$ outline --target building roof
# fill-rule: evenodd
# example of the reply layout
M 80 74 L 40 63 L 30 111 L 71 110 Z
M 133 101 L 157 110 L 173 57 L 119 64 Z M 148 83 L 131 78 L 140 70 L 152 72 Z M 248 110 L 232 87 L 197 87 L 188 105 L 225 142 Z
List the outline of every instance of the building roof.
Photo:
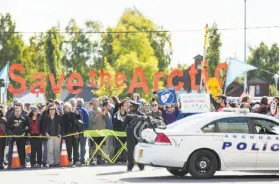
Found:
M 74 95 L 76 94 L 73 94 L 69 93 L 67 97 L 66 95 L 66 98 L 62 100 L 65 102 L 68 101 L 72 98 L 83 98 L 85 102 L 88 102 L 92 100 L 90 99 L 97 97 L 96 95 L 91 92 L 94 90 L 96 90 L 96 88 L 89 87 L 85 87 L 83 88 L 81 93 Z

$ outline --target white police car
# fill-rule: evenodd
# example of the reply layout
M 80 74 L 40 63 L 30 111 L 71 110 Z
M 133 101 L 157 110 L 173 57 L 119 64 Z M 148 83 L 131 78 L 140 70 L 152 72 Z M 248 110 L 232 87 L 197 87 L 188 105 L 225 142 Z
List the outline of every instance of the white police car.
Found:
M 183 176 L 189 173 L 195 178 L 210 178 L 214 175 L 216 171 L 228 170 L 265 171 L 263 170 L 279 171 L 279 124 L 278 120 L 272 117 L 259 114 L 249 113 L 225 112 L 212 112 L 193 115 L 180 120 L 168 126 L 164 129 L 146 129 L 142 131 L 141 135 L 144 141 L 137 144 L 134 154 L 136 162 L 157 167 L 165 167 L 172 174 L 178 176 Z

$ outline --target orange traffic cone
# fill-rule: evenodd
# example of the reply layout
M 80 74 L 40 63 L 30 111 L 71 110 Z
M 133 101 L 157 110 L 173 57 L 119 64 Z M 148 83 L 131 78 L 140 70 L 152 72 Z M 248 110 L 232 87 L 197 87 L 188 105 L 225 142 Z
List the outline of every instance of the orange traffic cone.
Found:
M 17 168 L 21 168 L 19 157 L 17 147 L 16 141 L 15 140 L 13 146 L 13 150 L 12 159 L 11 168 L 15 168 L 13 169 Z
M 68 166 L 70 165 L 68 158 L 68 153 L 67 153 L 65 140 L 63 138 L 62 145 L 60 160 L 60 166 L 65 166 L 63 167 Z

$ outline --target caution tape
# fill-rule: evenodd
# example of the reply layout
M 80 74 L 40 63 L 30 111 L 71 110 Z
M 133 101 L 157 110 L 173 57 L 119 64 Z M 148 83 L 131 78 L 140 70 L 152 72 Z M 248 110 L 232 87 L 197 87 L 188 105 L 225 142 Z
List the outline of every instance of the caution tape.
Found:
M 29 135 L 31 136 L 27 135 L 24 136 L 20 135 L 7 135 L 3 136 L 0 136 L 0 138 L 45 138 L 43 139 L 50 138 L 56 138 L 59 136 L 33 136 Z M 83 133 L 85 132 L 76 132 L 78 133 L 73 133 L 62 136 L 60 137 L 69 137 L 74 135 L 78 135 Z

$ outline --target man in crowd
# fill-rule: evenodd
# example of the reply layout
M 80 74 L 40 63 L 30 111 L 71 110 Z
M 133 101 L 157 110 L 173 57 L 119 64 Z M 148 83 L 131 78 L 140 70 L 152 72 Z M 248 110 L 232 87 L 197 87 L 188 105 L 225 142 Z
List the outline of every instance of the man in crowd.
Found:
M 114 105 L 110 103 L 109 98 L 107 96 L 103 96 L 102 99 L 102 105 L 104 102 L 108 102 L 110 106 L 110 108 L 109 112 L 111 115 L 112 117 L 113 115 L 113 114 L 115 107 Z
M 59 114 L 62 114 L 63 110 L 61 103 L 57 100 L 55 100 L 54 103 Z
M 162 119 L 163 117 L 162 118 L 162 113 L 159 109 L 159 107 L 157 101 L 153 101 L 152 104 L 152 111 L 149 111 L 151 112 L 147 115 L 150 116 L 152 116 L 155 120 L 157 118 Z
M 103 102 L 103 108 L 102 108 L 104 115 L 103 113 L 103 118 L 105 122 L 105 128 L 109 130 L 113 130 L 112 115 L 111 117 L 110 111 L 111 107 L 108 101 L 104 101 L 106 102 Z M 109 136 L 106 140 L 105 148 L 105 152 L 111 159 L 114 156 L 114 152 L 113 141 L 114 140 L 112 136 Z
M 129 110 L 130 108 L 130 110 L 127 116 L 125 117 L 124 124 L 127 128 L 127 142 L 128 156 L 128 160 L 127 171 L 132 171 L 132 170 L 134 166 L 134 155 L 133 157 L 134 149 L 135 147 L 138 142 L 134 135 L 134 129 L 136 125 L 132 122 L 136 119 L 133 118 L 138 118 L 133 115 L 136 115 L 140 117 L 144 117 L 145 115 L 139 111 L 139 108 L 141 104 L 139 102 L 131 101 L 130 104 L 131 104 Z M 144 165 L 142 164 L 138 164 L 138 166 L 141 171 L 144 170 Z
M 25 136 L 29 128 L 29 124 L 27 118 L 22 116 L 22 110 L 20 107 L 16 106 L 14 110 L 14 112 L 8 120 L 8 126 L 12 135 L 23 136 Z M 25 152 L 26 138 L 14 138 L 13 137 L 12 144 L 15 140 L 17 145 L 20 161 L 21 167 L 25 168 L 25 160 L 26 154 Z M 12 152 L 11 151 L 9 157 L 10 157 L 9 162 L 9 167 L 11 166 L 12 154 Z
M 223 110 L 223 108 L 225 108 L 227 104 L 226 101 L 226 96 L 222 94 L 218 96 L 217 97 L 217 102 L 212 96 L 211 94 L 210 96 L 210 100 L 213 105 L 215 110 L 218 112 L 224 111 Z
M 31 104 L 27 102 L 27 103 L 24 104 L 24 110 L 29 113 L 31 112 L 31 107 L 30 109 Z
M 75 98 L 71 98 L 69 101 L 72 106 L 73 109 L 76 109 L 76 99 Z
M 120 108 L 115 114 L 113 118 L 113 130 L 116 131 L 121 132 L 125 132 L 125 128 L 124 121 L 128 111 L 129 111 L 129 100 L 125 99 L 127 100 L 123 100 L 120 104 Z M 120 156 L 118 160 L 121 162 L 125 162 L 127 159 L 127 153 L 124 149 Z M 121 147 L 119 141 L 115 140 L 115 154 L 118 152 Z M 126 137 L 119 137 L 120 141 L 124 144 L 126 141 Z
M 90 130 L 100 130 L 105 129 L 105 123 L 103 118 L 103 114 L 102 110 L 99 106 L 99 102 L 97 98 L 93 98 L 92 101 L 93 105 L 93 109 L 89 112 L 89 116 Z M 90 139 L 90 142 L 89 155 L 91 159 L 93 155 L 93 151 L 97 148 L 96 147 L 95 143 L 100 144 L 103 138 L 101 137 L 94 137 L 94 138 Z M 97 154 L 97 164 L 102 164 L 102 159 L 101 154 L 99 151 Z M 92 139 L 95 141 L 93 143 Z
M 83 107 L 84 105 L 84 100 L 82 98 L 78 98 L 76 103 L 77 107 L 76 108 L 80 114 L 82 119 L 81 119 L 83 123 L 83 130 L 78 130 L 80 131 L 84 131 L 89 129 L 89 115 L 87 110 Z M 80 140 L 79 138 L 80 144 L 80 158 L 81 164 L 85 164 L 86 145 L 87 141 L 87 137 L 85 137 L 83 133 L 81 134 L 80 135 Z

